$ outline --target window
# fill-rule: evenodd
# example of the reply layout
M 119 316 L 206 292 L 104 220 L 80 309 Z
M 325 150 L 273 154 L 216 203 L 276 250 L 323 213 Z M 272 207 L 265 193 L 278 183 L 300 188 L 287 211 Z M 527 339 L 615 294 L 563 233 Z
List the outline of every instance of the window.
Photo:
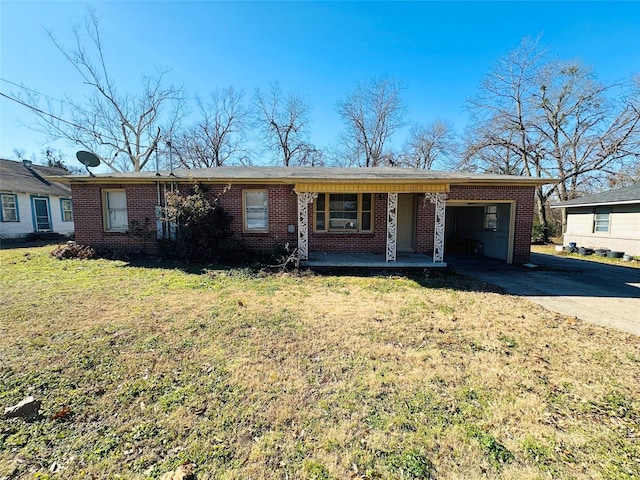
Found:
M 362 194 L 330 194 L 320 193 L 315 202 L 315 231 L 342 231 L 367 232 L 372 230 L 372 194 L 368 193 Z
M 484 219 L 483 229 L 497 231 L 498 227 L 498 209 L 497 205 L 489 205 L 485 206 Z
M 1 200 L 1 221 L 6 222 L 18 222 L 19 218 L 17 204 L 17 199 L 16 195 L 10 194 L 0 194 Z
M 596 209 L 594 216 L 594 221 L 593 232 L 596 233 L 596 232 L 607 233 L 609 232 L 610 224 L 610 212 L 607 210 Z
M 114 231 L 125 232 L 128 228 L 128 220 L 126 196 L 125 190 L 121 189 L 117 190 L 103 190 L 104 227 L 106 231 Z
M 243 190 L 244 231 L 249 232 L 268 232 L 268 192 L 265 190 Z
M 73 216 L 71 199 L 60 199 L 61 209 L 61 217 L 63 222 L 69 222 L 73 221 Z

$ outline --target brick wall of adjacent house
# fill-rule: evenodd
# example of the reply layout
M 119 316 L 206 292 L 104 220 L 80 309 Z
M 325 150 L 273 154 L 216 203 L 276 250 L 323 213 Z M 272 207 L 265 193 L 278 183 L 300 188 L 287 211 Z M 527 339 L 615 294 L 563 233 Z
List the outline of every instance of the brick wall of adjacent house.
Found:
M 133 185 L 125 184 L 86 185 L 76 184 L 72 186 L 76 240 L 80 244 L 117 250 L 157 252 L 157 244 L 154 239 L 156 225 L 155 216 L 158 194 L 156 184 Z M 231 225 L 235 240 L 245 248 L 257 251 L 269 251 L 288 242 L 292 246 L 297 246 L 297 197 L 293 190 L 293 185 L 265 185 L 234 185 L 219 197 L 220 204 L 232 217 Z M 314 232 L 313 204 L 308 204 L 309 244 L 311 252 L 344 253 L 373 253 L 384 254 L 386 247 L 387 194 L 374 194 L 373 233 Z M 526 263 L 529 259 L 531 231 L 533 216 L 533 187 L 519 186 L 486 187 L 478 186 L 452 186 L 448 196 L 450 200 L 486 201 L 511 200 L 516 201 L 516 218 L 514 252 L 513 263 Z M 128 233 L 104 232 L 101 190 L 107 188 L 123 188 L 126 193 L 129 222 L 134 221 L 141 226 L 147 226 L 151 232 L 150 239 Z M 264 233 L 247 233 L 243 232 L 242 193 L 243 189 L 267 189 L 268 195 L 269 232 Z M 433 255 L 435 206 L 422 195 L 418 195 L 416 206 L 416 227 L 415 246 L 418 253 Z M 224 185 L 208 185 L 208 196 L 212 199 L 220 194 Z M 187 184 L 176 187 L 183 193 L 189 193 L 192 186 Z M 294 233 L 289 233 L 289 225 L 293 225 Z M 160 195 L 164 196 L 164 186 Z

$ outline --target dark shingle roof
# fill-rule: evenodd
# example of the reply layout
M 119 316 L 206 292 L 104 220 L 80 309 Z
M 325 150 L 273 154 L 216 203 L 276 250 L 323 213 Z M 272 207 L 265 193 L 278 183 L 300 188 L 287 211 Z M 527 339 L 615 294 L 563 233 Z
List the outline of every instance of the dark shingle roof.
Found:
M 12 193 L 23 193 L 41 195 L 70 196 L 70 188 L 66 185 L 47 180 L 45 177 L 50 177 L 68 175 L 67 171 L 58 168 L 48 167 L 33 164 L 27 168 L 23 162 L 4 159 L 0 159 L 0 191 Z
M 589 206 L 604 205 L 640 203 L 640 183 L 634 185 L 620 188 L 596 194 L 585 196 L 556 204 L 552 205 L 552 208 Z

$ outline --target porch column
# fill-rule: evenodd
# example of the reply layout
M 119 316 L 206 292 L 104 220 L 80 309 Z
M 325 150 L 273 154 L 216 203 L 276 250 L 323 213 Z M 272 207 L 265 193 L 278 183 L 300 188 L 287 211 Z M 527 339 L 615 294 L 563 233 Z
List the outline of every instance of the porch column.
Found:
M 435 214 L 434 237 L 434 243 L 433 260 L 436 262 L 442 262 L 444 253 L 445 221 L 445 193 L 425 193 L 425 197 L 429 199 L 431 203 L 435 204 Z
M 398 193 L 388 193 L 387 198 L 388 198 L 387 213 L 387 227 L 386 250 L 386 261 L 396 261 L 397 239 L 397 211 Z
M 309 239 L 308 216 L 308 204 L 312 202 L 319 195 L 316 193 L 312 193 L 308 192 L 300 193 L 296 191 L 298 199 L 298 256 L 300 260 L 307 260 L 309 253 Z

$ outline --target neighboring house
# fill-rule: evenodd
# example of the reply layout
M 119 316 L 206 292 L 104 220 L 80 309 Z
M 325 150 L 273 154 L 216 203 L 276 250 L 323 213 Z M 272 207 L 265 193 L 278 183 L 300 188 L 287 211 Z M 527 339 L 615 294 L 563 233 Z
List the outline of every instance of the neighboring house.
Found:
M 63 184 L 53 181 L 56 177 L 69 174 L 66 170 L 36 165 L 29 161 L 15 161 L 0 159 L 0 238 L 5 239 L 25 237 L 35 233 L 56 233 L 71 237 L 74 232 L 74 227 L 71 197 L 71 190 L 68 185 Z
M 152 253 L 157 251 L 157 241 L 127 232 L 133 224 L 152 230 L 152 237 L 166 236 L 168 229 L 162 215 L 165 193 L 177 190 L 187 195 L 195 183 L 206 185 L 211 199 L 227 188 L 219 203 L 232 217 L 231 227 L 237 240 L 248 249 L 267 251 L 285 243 L 298 248 L 301 259 L 309 265 L 349 265 L 359 255 L 370 264 L 392 262 L 444 266 L 445 245 L 455 253 L 480 253 L 512 263 L 525 263 L 529 261 L 535 187 L 550 180 L 513 176 L 474 174 L 395 168 L 258 167 L 220 167 L 207 169 L 177 170 L 170 174 L 149 172 L 97 174 L 93 176 L 67 176 L 61 180 L 70 184 L 74 200 L 76 237 L 78 243 L 96 247 Z
M 626 253 L 633 256 L 640 255 L 640 184 L 634 185 L 583 197 L 552 205 L 552 208 L 566 208 L 566 230 L 564 234 L 563 242 L 566 246 L 574 242 L 579 246 L 590 248 L 605 248 Z

